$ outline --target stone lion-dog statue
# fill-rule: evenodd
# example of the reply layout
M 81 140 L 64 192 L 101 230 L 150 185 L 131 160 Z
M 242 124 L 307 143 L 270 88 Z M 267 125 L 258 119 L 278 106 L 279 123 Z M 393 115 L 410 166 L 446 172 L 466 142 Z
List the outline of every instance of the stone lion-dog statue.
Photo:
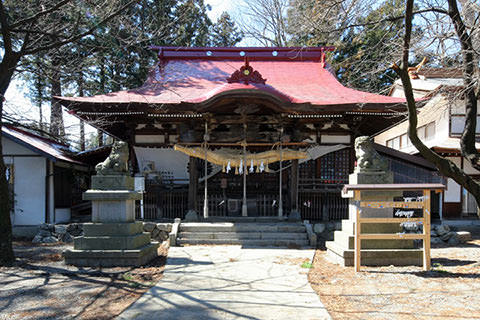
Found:
M 124 175 L 128 173 L 128 167 L 129 151 L 128 144 L 122 141 L 118 141 L 113 144 L 112 149 L 110 154 L 104 161 L 97 164 L 95 168 L 97 175 Z
M 374 149 L 372 141 L 370 140 L 368 136 L 362 136 L 355 139 L 354 147 L 356 155 L 357 160 L 357 164 L 355 168 L 355 172 L 361 172 L 384 171 L 388 171 L 388 162 L 385 158 L 381 157 L 375 149 Z

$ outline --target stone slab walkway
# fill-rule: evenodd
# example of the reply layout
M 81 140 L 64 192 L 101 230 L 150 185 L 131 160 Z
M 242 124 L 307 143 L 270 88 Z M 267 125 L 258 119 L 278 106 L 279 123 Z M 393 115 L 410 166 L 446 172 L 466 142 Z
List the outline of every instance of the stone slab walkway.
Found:
M 161 281 L 147 292 L 118 317 L 117 320 L 136 319 L 173 319 L 177 320 L 196 319 L 273 319 L 278 320 L 295 319 L 310 320 L 331 319 L 316 293 L 312 289 L 307 279 L 308 269 L 300 268 L 303 261 L 313 259 L 314 250 L 303 250 L 272 248 L 256 248 L 248 249 L 237 246 L 191 246 L 187 247 L 172 247 L 169 251 L 165 274 Z

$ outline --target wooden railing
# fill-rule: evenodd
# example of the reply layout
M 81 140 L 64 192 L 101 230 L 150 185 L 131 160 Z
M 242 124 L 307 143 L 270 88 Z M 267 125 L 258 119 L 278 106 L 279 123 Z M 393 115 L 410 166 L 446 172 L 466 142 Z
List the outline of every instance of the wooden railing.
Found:
M 441 184 L 379 184 L 375 185 L 361 184 L 359 185 L 344 185 L 343 194 L 347 198 L 349 192 L 353 191 L 356 208 L 355 233 L 355 241 L 354 264 L 356 273 L 360 271 L 361 261 L 361 240 L 367 239 L 384 240 L 394 240 L 417 239 L 423 241 L 423 267 L 426 271 L 430 270 L 431 265 L 430 250 L 430 227 L 431 213 L 430 209 L 431 191 L 440 192 L 446 188 Z M 423 225 L 423 234 L 406 234 L 402 233 L 390 234 L 361 234 L 361 227 L 362 223 L 402 223 L 405 222 L 417 222 Z M 373 191 L 377 192 L 392 191 L 422 191 L 423 195 L 420 201 L 416 202 L 406 201 L 362 201 L 362 191 Z M 372 208 L 376 209 L 391 208 L 414 209 L 422 209 L 423 214 L 422 217 L 393 218 L 361 218 L 361 208 Z
M 301 189 L 298 193 L 298 207 L 303 220 L 339 220 L 348 218 L 348 200 L 341 197 L 341 187 L 344 185 L 335 184 L 319 186 L 317 189 Z M 188 210 L 188 190 L 185 188 L 175 189 L 175 184 L 171 187 L 158 184 L 147 183 L 144 195 L 143 208 L 145 220 L 184 218 L 185 214 Z M 260 192 L 257 194 L 247 194 L 249 213 L 255 216 L 277 216 L 278 212 L 278 192 Z M 226 200 L 221 190 L 209 190 L 209 216 L 229 216 L 227 208 L 229 196 Z M 283 206 L 285 214 L 290 211 L 290 203 L 289 192 L 285 190 L 283 196 Z M 197 212 L 201 213 L 203 210 L 203 191 L 199 191 L 197 198 Z M 139 204 L 137 204 L 136 213 L 136 218 L 140 219 L 141 217 Z M 239 193 L 238 198 L 242 198 Z

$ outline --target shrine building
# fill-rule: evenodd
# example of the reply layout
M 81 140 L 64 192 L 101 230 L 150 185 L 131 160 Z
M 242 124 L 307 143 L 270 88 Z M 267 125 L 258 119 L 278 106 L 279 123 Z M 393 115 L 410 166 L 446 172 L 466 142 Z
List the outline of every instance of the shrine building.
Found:
M 144 218 L 161 219 L 183 218 L 187 212 L 193 210 L 204 217 L 288 217 L 291 213 L 300 214 L 302 219 L 317 220 L 338 220 L 348 217 L 348 200 L 341 198 L 340 191 L 354 167 L 353 141 L 357 136 L 371 135 L 384 129 L 404 118 L 406 110 L 404 99 L 364 92 L 345 87 L 339 82 L 326 61 L 326 53 L 333 51 L 333 47 L 293 48 L 264 47 L 204 48 L 154 47 L 158 54 L 158 62 L 143 85 L 139 88 L 89 97 L 56 97 L 73 114 L 114 137 L 129 143 L 132 174 L 145 177 Z

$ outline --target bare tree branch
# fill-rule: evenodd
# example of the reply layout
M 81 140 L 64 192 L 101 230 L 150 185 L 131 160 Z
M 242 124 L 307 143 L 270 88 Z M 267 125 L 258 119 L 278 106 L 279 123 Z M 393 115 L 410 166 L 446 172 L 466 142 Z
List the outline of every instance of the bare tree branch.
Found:
M 472 165 L 475 169 L 480 170 L 480 164 L 479 162 L 480 156 L 475 146 L 477 109 L 477 98 L 475 92 L 475 79 L 474 81 L 475 72 L 474 53 L 471 38 L 460 15 L 456 0 L 448 0 L 449 8 L 448 13 L 455 27 L 456 32 L 460 40 L 463 62 L 463 69 L 464 89 L 465 111 L 466 117 L 465 128 L 460 140 L 461 146 L 462 154 Z
M 414 0 L 407 0 L 405 19 L 405 32 L 404 39 L 402 61 L 400 66 L 394 64 L 392 67 L 400 77 L 402 82 L 407 103 L 408 111 L 409 115 L 408 120 L 409 125 L 408 130 L 408 135 L 412 143 L 424 158 L 434 164 L 443 175 L 452 179 L 461 185 L 473 195 L 479 204 L 480 202 L 480 185 L 471 176 L 467 174 L 451 161 L 442 157 L 427 147 L 419 138 L 417 134 L 417 122 L 418 124 L 416 103 L 413 94 L 413 90 L 408 71 L 408 66 L 413 14 L 413 4 Z M 457 0 L 448 0 L 452 2 Z M 473 116 L 476 118 L 476 114 Z
M 0 1 L 0 22 L 3 39 L 4 45 L 5 55 L 6 55 L 10 54 L 13 50 L 11 36 L 10 27 L 7 20 L 7 17 L 3 3 L 3 1 L 4 0 Z
M 72 2 L 72 0 L 63 0 L 58 3 L 50 8 L 38 12 L 32 16 L 29 17 L 18 21 L 10 26 L 13 29 L 18 27 L 32 22 L 36 20 L 45 15 L 49 14 L 58 10 L 62 7 L 70 2 Z
M 132 0 L 120 8 L 86 31 L 77 35 L 73 35 L 63 40 L 54 42 L 48 45 L 42 46 L 29 50 L 28 49 L 24 51 L 25 55 L 29 54 L 33 54 L 42 51 L 47 51 L 51 49 L 59 47 L 64 45 L 78 40 L 88 35 L 92 34 L 101 26 L 112 19 L 117 16 L 129 7 L 134 3 L 136 3 L 141 0 Z

